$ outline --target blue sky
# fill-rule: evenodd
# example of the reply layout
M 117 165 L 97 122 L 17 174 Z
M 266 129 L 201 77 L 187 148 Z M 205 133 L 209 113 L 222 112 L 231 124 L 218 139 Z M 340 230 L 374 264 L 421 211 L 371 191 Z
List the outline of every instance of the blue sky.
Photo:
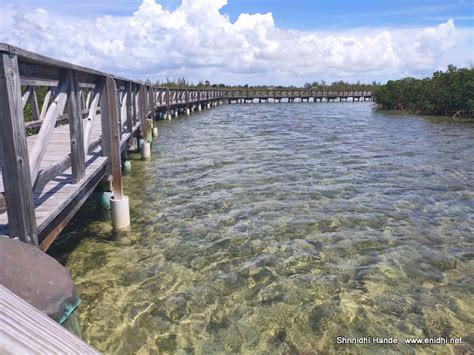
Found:
M 38 53 L 136 79 L 164 80 L 168 78 L 184 77 L 194 82 L 207 80 L 232 84 L 264 84 L 301 85 L 308 81 L 332 81 L 339 80 L 368 82 L 389 80 L 407 76 L 422 77 L 430 75 L 433 71 L 446 69 L 448 64 L 464 67 L 474 62 L 474 0 L 386 0 L 372 1 L 312 0 L 141 0 L 127 1 L 85 0 L 79 1 L 39 0 L 0 0 L 0 40 Z
M 234 20 L 240 12 L 272 12 L 276 20 L 277 25 L 284 28 L 294 28 L 303 30 L 312 29 L 362 27 L 433 25 L 451 18 L 456 20 L 457 25 L 472 25 L 474 18 L 473 2 L 455 0 L 451 1 L 389 0 L 370 1 L 366 0 L 355 1 L 339 0 L 322 1 L 318 0 L 295 0 L 291 1 L 277 0 L 240 0 L 232 1 L 222 10 L 230 15 Z
M 362 0 L 356 1 L 334 0 L 229 0 L 228 4 L 222 8 L 221 12 L 229 15 L 234 22 L 240 13 L 261 13 L 272 12 L 276 25 L 282 28 L 289 29 L 308 30 L 335 29 L 355 27 L 412 26 L 432 26 L 451 19 L 455 20 L 458 27 L 472 27 L 474 20 L 474 2 L 465 0 L 453 0 L 449 1 L 435 0 Z M 137 0 L 125 1 L 121 0 L 111 1 L 84 0 L 80 1 L 42 0 L 14 0 L 10 3 L 18 4 L 25 8 L 30 9 L 40 7 L 52 13 L 88 17 L 102 15 L 127 16 L 135 11 L 142 2 Z M 181 0 L 161 0 L 160 2 L 166 8 L 173 10 L 180 6 Z

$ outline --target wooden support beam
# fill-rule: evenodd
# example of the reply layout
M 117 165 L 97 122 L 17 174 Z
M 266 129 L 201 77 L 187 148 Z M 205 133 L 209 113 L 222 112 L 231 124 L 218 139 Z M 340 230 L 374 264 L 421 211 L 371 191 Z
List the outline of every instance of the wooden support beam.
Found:
M 17 56 L 5 53 L 0 53 L 0 141 L 1 159 L 0 163 L 5 190 L 5 198 L 9 223 L 10 237 L 16 237 L 23 241 L 38 246 L 37 230 L 28 151 L 25 133 L 21 89 Z
M 30 156 L 30 163 L 31 179 L 34 184 L 43 158 L 58 117 L 63 113 L 67 100 L 67 92 L 70 80 L 70 75 L 62 75 L 56 94 L 55 98 L 49 107 L 42 124 Z
M 132 94 L 133 98 L 132 102 L 133 106 L 132 109 L 133 125 L 136 125 L 138 120 L 138 114 L 137 105 L 138 107 L 137 93 L 136 87 L 134 84 L 132 90 L 133 96 Z
M 156 100 L 155 89 L 152 87 L 150 87 L 149 90 L 151 97 L 150 96 L 151 112 L 151 118 L 153 121 L 153 127 L 156 116 Z
M 26 90 L 21 99 L 22 105 L 22 109 L 24 109 L 29 98 L 30 94 L 30 90 Z
M 71 163 L 72 175 L 74 183 L 78 183 L 85 175 L 85 158 L 84 135 L 82 113 L 81 105 L 80 101 L 82 96 L 79 90 L 77 76 L 75 72 L 69 71 L 68 75 L 70 80 L 70 84 L 68 89 L 69 103 L 68 107 L 70 136 L 71 156 Z
M 92 102 L 88 106 L 88 110 L 86 110 L 87 114 L 88 114 L 85 127 L 84 128 L 84 148 L 85 156 L 87 156 L 89 152 L 90 142 L 91 144 L 92 129 L 94 125 L 96 117 L 100 99 L 100 95 L 102 90 L 102 84 L 100 81 L 95 87 L 91 93 L 90 91 L 88 97 L 93 96 Z
M 141 126 L 142 136 L 146 139 L 148 130 L 147 118 L 147 114 L 146 93 L 144 85 L 140 85 L 139 90 L 139 98 L 138 96 L 139 104 L 139 114 Z
M 90 108 L 90 104 L 91 96 L 93 91 L 91 90 L 89 90 L 87 94 L 86 100 L 85 103 L 85 108 L 88 109 Z
M 50 99 L 53 92 L 53 88 L 48 88 L 48 91 L 45 96 L 42 107 L 40 115 L 40 120 L 43 120 L 46 114 Z
M 103 136 L 108 136 L 107 140 L 109 145 L 108 154 L 111 173 L 113 180 L 113 187 L 114 199 L 119 200 L 123 199 L 123 190 L 121 168 L 121 155 L 120 146 L 121 136 L 119 119 L 118 114 L 118 107 L 115 81 L 110 77 L 106 77 L 105 80 L 104 92 L 101 96 L 101 115 L 103 118 Z
M 30 92 L 30 97 L 29 97 L 32 110 L 32 119 L 33 121 L 37 121 L 40 120 L 40 114 L 36 89 L 34 86 L 30 86 L 29 88 Z
M 127 105 L 126 107 L 127 101 L 127 91 L 125 87 L 121 87 L 118 93 L 119 105 L 119 119 L 121 127 L 122 132 L 126 124 L 127 118 Z
M 126 95 L 126 127 L 129 133 L 133 132 L 133 110 L 132 103 L 133 105 L 133 100 L 132 95 L 133 97 L 132 83 L 128 83 L 126 89 L 127 90 Z

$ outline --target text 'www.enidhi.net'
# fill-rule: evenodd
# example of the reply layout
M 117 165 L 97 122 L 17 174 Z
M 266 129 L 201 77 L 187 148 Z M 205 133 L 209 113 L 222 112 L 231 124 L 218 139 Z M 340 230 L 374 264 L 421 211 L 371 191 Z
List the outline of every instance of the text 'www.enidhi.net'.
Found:
M 432 344 L 436 345 L 449 344 L 462 344 L 462 338 L 435 337 L 429 338 L 419 338 L 419 337 L 399 339 L 395 337 L 356 337 L 358 338 L 340 336 L 336 338 L 336 344 L 398 344 L 402 343 L 409 344 L 431 345 Z

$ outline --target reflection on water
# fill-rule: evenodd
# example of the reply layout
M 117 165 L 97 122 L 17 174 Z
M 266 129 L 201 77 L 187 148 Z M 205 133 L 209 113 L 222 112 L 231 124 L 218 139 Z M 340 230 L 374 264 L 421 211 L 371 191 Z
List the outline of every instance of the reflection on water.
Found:
M 125 178 L 125 191 L 131 198 L 133 232 L 112 233 L 109 217 L 97 218 L 92 202 L 83 208 L 52 251 L 70 269 L 82 297 L 80 313 L 84 338 L 100 350 L 111 353 L 154 352 L 240 353 L 389 352 L 459 352 L 472 350 L 474 339 L 473 273 L 474 267 L 474 123 L 378 113 L 367 103 L 326 104 L 274 104 L 232 105 L 159 124 L 160 136 L 153 148 L 152 162 L 133 161 L 133 172 Z M 449 345 L 413 346 L 336 345 L 336 336 L 354 337 L 369 336 L 392 337 L 463 337 L 462 346 Z

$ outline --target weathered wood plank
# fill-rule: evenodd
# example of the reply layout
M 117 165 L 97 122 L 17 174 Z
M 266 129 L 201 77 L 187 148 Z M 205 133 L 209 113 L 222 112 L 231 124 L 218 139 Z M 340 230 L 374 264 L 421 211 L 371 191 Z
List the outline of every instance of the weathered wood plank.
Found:
M 40 120 L 43 120 L 46 114 L 48 106 L 49 106 L 50 99 L 53 92 L 53 88 L 49 87 L 44 99 L 40 115 Z
M 0 319 L 0 353 L 7 354 L 35 354 L 39 353 L 56 354 L 100 354 L 97 350 L 89 346 L 79 338 L 69 332 L 59 324 L 0 284 L 0 308 L 2 311 L 2 316 Z
M 26 104 L 28 101 L 30 94 L 30 90 L 26 90 L 21 99 L 22 105 L 22 109 L 24 109 L 26 105 Z
M 127 90 L 126 95 L 126 127 L 128 132 L 132 132 L 133 126 L 134 125 L 133 120 L 132 96 L 133 94 L 132 87 L 132 83 L 128 83 L 126 89 Z
M 105 171 L 106 162 L 106 158 L 102 157 L 98 157 L 89 167 L 86 171 L 85 179 L 81 180 L 80 185 L 70 185 L 71 180 L 67 178 L 67 174 L 65 174 L 66 179 L 59 182 L 60 188 L 52 187 L 54 199 L 48 198 L 47 200 L 52 209 L 42 221 L 39 229 L 39 233 L 41 240 L 40 249 L 47 250 L 75 214 L 94 190 L 95 186 L 99 183 Z M 61 193 L 56 192 L 61 190 Z M 43 197 L 48 197 L 48 194 Z
M 120 149 L 121 135 L 118 114 L 118 108 L 115 81 L 110 77 L 106 77 L 105 82 L 104 91 L 102 96 L 101 113 L 105 127 L 108 131 L 107 135 L 103 130 L 103 136 L 108 135 L 109 139 L 109 159 L 111 167 L 111 174 L 113 177 L 113 186 L 114 198 L 118 200 L 123 199 L 123 192 L 121 168 L 121 153 Z
M 135 85 L 132 85 L 132 94 L 133 98 L 132 103 L 132 112 L 133 124 L 136 125 L 138 121 L 138 112 L 137 105 L 138 107 L 137 93 L 137 89 Z
M 58 85 L 58 81 L 56 80 L 41 79 L 29 78 L 21 77 L 20 80 L 22 86 L 40 86 L 55 87 Z
M 102 138 L 102 153 L 104 157 L 110 158 L 111 154 L 111 142 L 109 122 L 109 115 L 107 109 L 107 98 L 105 94 L 106 89 L 105 84 L 105 78 L 101 78 L 101 87 L 102 89 L 100 95 L 101 122 Z M 107 174 L 111 176 L 112 170 L 111 163 L 109 159 L 107 166 Z
M 168 89 L 166 89 L 165 99 L 166 107 L 167 112 L 169 113 L 171 108 L 170 109 L 171 104 L 170 97 L 170 90 Z
M 146 100 L 147 102 L 147 97 L 144 85 L 140 85 L 139 92 L 139 113 L 141 125 L 141 129 L 143 137 L 147 137 L 148 128 L 147 121 L 147 112 L 148 114 Z
M 96 87 L 93 92 L 93 98 L 88 111 L 88 115 L 86 123 L 84 130 L 84 141 L 85 155 L 89 152 L 90 143 L 92 138 L 92 132 L 97 115 L 97 111 L 100 98 L 100 92 L 103 90 L 99 83 Z
M 84 138 L 84 131 L 82 123 L 82 119 L 81 106 L 79 102 L 81 99 L 79 88 L 79 84 L 76 73 L 70 70 L 69 74 L 70 80 L 68 92 L 69 100 L 68 110 L 69 116 L 69 130 L 71 142 L 71 166 L 73 179 L 74 183 L 78 183 L 84 176 L 85 170 L 85 161 Z
M 55 177 L 60 174 L 71 166 L 71 158 L 72 157 L 68 156 L 61 161 L 56 163 L 56 162 L 51 165 L 47 168 L 40 171 L 33 190 L 38 191 L 42 190 L 47 183 Z
M 120 89 L 119 94 L 119 118 L 121 130 L 125 127 L 126 123 L 127 115 L 127 111 L 126 100 L 127 92 L 124 87 L 123 89 Z
M 27 142 L 24 129 L 24 121 L 21 97 L 21 86 L 19 74 L 17 56 L 5 53 L 0 53 L 0 124 L 1 128 L 0 133 L 1 167 L 8 218 L 9 222 L 10 236 L 17 237 L 21 240 L 36 245 L 38 244 L 35 213 Z
M 39 108 L 37 95 L 36 88 L 32 86 L 29 87 L 30 93 L 30 102 L 32 109 L 32 120 L 34 121 L 38 121 L 40 118 L 40 113 Z
M 33 149 L 30 156 L 31 158 L 30 164 L 31 176 L 32 181 L 35 181 L 39 171 L 40 165 L 46 151 L 47 146 L 51 137 L 51 134 L 55 126 L 57 118 L 62 114 L 67 100 L 67 92 L 70 82 L 70 75 L 65 74 L 60 81 L 60 85 L 55 98 L 48 109 Z

